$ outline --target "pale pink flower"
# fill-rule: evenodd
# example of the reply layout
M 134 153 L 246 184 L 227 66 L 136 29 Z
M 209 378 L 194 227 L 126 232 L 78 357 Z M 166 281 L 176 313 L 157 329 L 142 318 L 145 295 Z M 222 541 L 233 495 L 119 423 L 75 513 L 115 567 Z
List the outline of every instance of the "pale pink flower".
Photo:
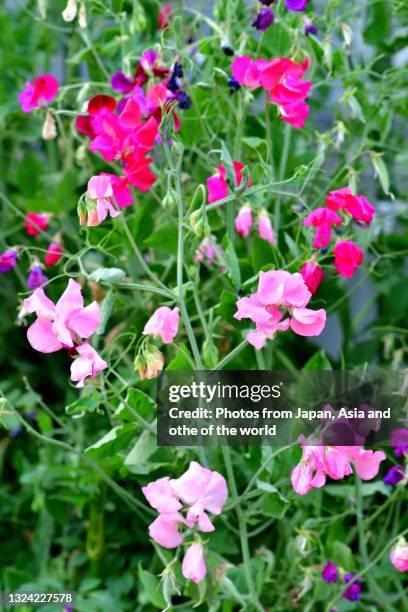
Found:
M 87 205 L 87 216 L 82 217 L 80 214 L 80 223 L 90 226 L 96 226 L 103 222 L 109 213 L 112 218 L 122 214 L 114 208 L 112 199 L 113 195 L 113 189 L 110 176 L 101 174 L 101 175 L 91 177 L 88 183 L 88 187 L 86 196 L 88 200 Z
M 272 245 L 276 244 L 276 239 L 273 232 L 272 223 L 270 218 L 267 213 L 266 209 L 261 209 L 258 219 L 258 228 L 259 236 L 267 241 Z
M 160 337 L 163 343 L 168 344 L 172 343 L 178 331 L 179 321 L 179 311 L 178 307 L 171 309 L 166 306 L 158 308 L 145 325 L 143 332 L 144 335 L 151 335 L 156 338 Z
M 78 340 L 90 337 L 96 331 L 100 324 L 101 318 L 100 305 L 95 301 L 84 308 L 81 286 L 71 278 L 66 289 L 56 304 L 47 297 L 42 289 L 36 289 L 29 298 L 24 300 L 24 306 L 28 314 L 36 312 L 37 320 L 28 328 L 27 337 L 32 347 L 39 352 L 50 353 L 65 347 L 73 347 Z
M 80 388 L 84 387 L 85 380 L 90 377 L 92 378 L 109 366 L 106 361 L 102 359 L 95 349 L 88 343 L 85 343 L 76 347 L 76 351 L 80 357 L 75 358 L 75 359 L 71 365 L 71 379 L 73 382 L 77 382 L 76 387 Z
M 363 250 L 352 241 L 344 240 L 337 242 L 333 250 L 334 256 L 334 263 L 337 273 L 346 278 L 352 278 L 355 272 L 362 262 L 364 258 Z
M 244 237 L 247 237 L 249 233 L 253 223 L 251 206 L 248 204 L 244 204 L 240 209 L 235 219 L 235 229 L 237 233 Z
M 192 580 L 196 584 L 198 584 L 205 578 L 207 571 L 203 548 L 200 543 L 197 542 L 190 545 L 185 554 L 182 565 L 182 572 L 185 578 Z
M 141 380 L 156 378 L 159 372 L 163 371 L 164 365 L 164 358 L 162 353 L 153 345 L 149 345 L 146 349 L 142 350 L 137 356 L 135 360 L 135 367 L 138 371 Z
M 408 571 L 408 545 L 405 538 L 400 538 L 396 545 L 391 549 L 390 555 L 390 559 L 395 568 L 400 572 L 404 572 Z
M 326 319 L 326 313 L 324 309 L 314 310 L 306 308 L 293 308 L 292 314 L 292 318 L 290 322 L 290 326 L 293 331 L 299 335 L 306 336 L 319 336 L 325 327 Z
M 185 522 L 182 516 L 179 512 L 167 512 L 159 515 L 149 526 L 149 535 L 153 540 L 165 548 L 171 549 L 177 547 L 183 543 L 183 538 L 179 531 L 179 525 Z
M 142 487 L 142 491 L 149 504 L 160 513 L 168 513 L 175 512 L 181 509 L 182 505 L 177 498 L 175 493 L 170 485 L 170 477 L 163 477 Z
M 218 260 L 224 260 L 224 253 L 221 245 L 217 244 L 215 236 L 208 236 L 204 238 L 197 248 L 195 253 L 194 260 L 197 264 L 203 262 L 210 266 Z M 223 270 L 225 269 L 221 264 L 220 269 Z

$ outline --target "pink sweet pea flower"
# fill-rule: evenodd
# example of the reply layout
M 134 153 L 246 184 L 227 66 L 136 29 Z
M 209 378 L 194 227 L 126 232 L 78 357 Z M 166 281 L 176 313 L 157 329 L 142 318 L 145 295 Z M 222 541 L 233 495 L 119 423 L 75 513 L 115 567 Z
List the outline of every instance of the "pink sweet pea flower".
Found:
M 352 278 L 355 272 L 362 262 L 364 258 L 363 250 L 352 241 L 344 240 L 336 243 L 333 252 L 335 257 L 334 262 L 335 267 L 338 274 L 346 278 Z
M 153 540 L 165 548 L 171 549 L 176 548 L 183 543 L 183 538 L 178 529 L 180 524 L 185 522 L 182 516 L 179 512 L 169 512 L 164 514 L 160 514 L 149 526 L 149 535 Z
M 324 309 L 320 309 L 316 311 L 306 308 L 294 308 L 292 312 L 292 318 L 290 322 L 290 326 L 293 331 L 299 335 L 304 336 L 319 336 L 322 332 L 326 323 L 326 313 Z
M 240 209 L 235 219 L 235 231 L 243 237 L 247 237 L 253 224 L 252 214 L 252 210 L 250 204 L 244 204 Z
M 391 550 L 390 554 L 390 558 L 391 562 L 394 566 L 399 572 L 404 572 L 408 571 L 408 545 L 405 538 L 400 538 L 395 546 Z
M 283 104 L 279 105 L 279 108 L 282 120 L 296 128 L 305 128 L 305 121 L 308 117 L 310 113 L 310 108 L 308 104 L 301 102 L 299 103 L 291 103 Z
M 350 201 L 350 199 L 354 197 L 349 187 L 345 187 L 340 189 L 329 192 L 329 193 L 325 201 L 326 206 L 331 210 L 336 211 L 344 209 Z
M 221 245 L 217 244 L 215 236 L 208 236 L 200 243 L 195 252 L 194 260 L 197 264 L 203 262 L 210 266 L 214 263 L 220 262 L 224 261 L 224 253 Z M 220 264 L 220 269 L 222 272 L 225 268 Z
M 142 487 L 142 491 L 149 504 L 160 513 L 168 513 L 175 512 L 181 509 L 182 505 L 179 500 L 178 500 L 174 491 L 170 485 L 170 477 L 163 477 Z
M 112 189 L 113 193 L 113 197 L 119 208 L 124 208 L 129 206 L 133 204 L 133 199 L 128 180 L 125 176 L 122 177 L 108 173 L 102 172 L 100 176 L 108 176 Z
M 167 29 L 172 18 L 171 4 L 166 3 L 161 6 L 161 7 L 158 14 L 158 29 L 161 30 L 165 30 Z
M 179 311 L 178 307 L 171 309 L 166 306 L 158 308 L 145 325 L 143 332 L 144 335 L 151 335 L 156 338 L 160 337 L 163 343 L 168 344 L 172 343 L 178 331 L 179 319 Z
M 51 102 L 57 95 L 59 88 L 58 82 L 53 75 L 47 73 L 36 78 L 32 84 L 28 81 L 26 82 L 24 90 L 19 95 L 19 100 L 22 110 L 27 113 L 41 106 L 45 106 Z
M 60 244 L 53 242 L 48 246 L 47 254 L 44 261 L 46 266 L 50 267 L 58 264 L 61 259 L 63 255 L 63 251 Z
M 45 213 L 27 213 L 24 222 L 27 234 L 30 236 L 36 236 L 41 235 L 42 231 L 46 231 L 48 228 L 49 215 Z
M 383 451 L 377 451 L 367 450 L 360 446 L 352 446 L 350 447 L 340 447 L 346 452 L 353 463 L 357 474 L 362 480 L 371 480 L 378 474 L 380 463 L 387 458 Z
M 342 223 L 342 219 L 332 210 L 325 208 L 317 208 L 310 213 L 303 221 L 303 225 L 315 227 L 316 231 L 313 243 L 313 248 L 324 248 L 330 244 L 332 233 L 332 226 L 338 226 Z
M 56 304 L 47 297 L 42 289 L 36 289 L 29 298 L 24 300 L 24 306 L 28 314 L 36 312 L 37 320 L 27 329 L 27 337 L 32 347 L 39 352 L 48 353 L 54 352 L 67 347 L 72 348 L 81 339 L 88 338 L 96 331 L 100 324 L 101 318 L 100 306 L 96 301 L 84 308 L 81 286 L 71 278 L 66 289 Z
M 96 226 L 103 222 L 109 213 L 112 218 L 116 217 L 121 213 L 114 208 L 112 199 L 113 195 L 113 188 L 111 182 L 110 175 L 106 175 L 93 176 L 89 181 L 86 196 L 88 200 L 87 205 L 87 215 L 83 215 L 81 209 L 80 216 L 80 223 L 88 225 L 90 227 Z
M 358 222 L 369 224 L 373 220 L 375 212 L 375 208 L 364 196 L 360 195 L 354 196 L 349 187 L 347 187 L 330 192 L 325 202 L 327 207 L 333 211 L 342 210 L 352 216 Z
M 207 569 L 205 561 L 203 548 L 201 544 L 196 542 L 190 545 L 185 554 L 182 565 L 182 572 L 185 578 L 192 580 L 196 584 L 198 584 L 206 577 Z
M 138 371 L 141 380 L 156 378 L 159 372 L 163 371 L 164 365 L 164 358 L 162 353 L 153 345 L 148 345 L 148 347 L 140 352 L 137 356 L 134 363 L 135 367 Z
M 259 77 L 260 76 L 257 63 L 246 55 L 244 55 L 235 58 L 231 66 L 232 75 L 240 85 L 248 86 L 251 89 L 257 89 L 260 85 Z
M 216 201 L 224 199 L 228 194 L 228 185 L 226 180 L 227 174 L 226 168 L 222 164 L 218 164 L 218 173 L 212 176 L 207 179 L 208 203 L 216 202 Z M 243 172 L 245 165 L 237 161 L 233 161 L 233 165 L 236 185 L 238 188 L 241 184 L 243 179 Z M 248 184 L 249 188 L 252 184 L 251 179 L 249 177 Z
M 264 239 L 272 245 L 276 245 L 276 239 L 273 231 L 272 224 L 271 220 L 266 210 L 262 208 L 259 214 L 258 221 L 258 232 L 260 237 Z
M 308 288 L 312 294 L 316 293 L 323 279 L 324 274 L 322 268 L 316 264 L 313 260 L 305 262 L 305 263 L 300 270 L 300 274 L 301 274 Z
M 8 272 L 12 270 L 16 265 L 16 251 L 10 249 L 0 254 L 0 273 Z
M 103 360 L 94 348 L 87 342 L 76 347 L 76 352 L 80 355 L 73 362 L 71 365 L 71 379 L 73 382 L 77 382 L 76 387 L 80 388 L 84 387 L 85 380 L 89 377 L 95 377 L 100 372 L 107 368 L 108 366 L 107 362 Z

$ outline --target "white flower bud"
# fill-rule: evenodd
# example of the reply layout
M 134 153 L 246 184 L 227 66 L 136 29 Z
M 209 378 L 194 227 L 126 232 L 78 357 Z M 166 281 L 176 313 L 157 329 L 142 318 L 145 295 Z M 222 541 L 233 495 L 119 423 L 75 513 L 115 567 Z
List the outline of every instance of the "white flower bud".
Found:
M 56 138 L 57 134 L 56 123 L 53 114 L 49 111 L 47 111 L 45 120 L 43 125 L 42 132 L 42 138 L 45 140 L 51 140 Z
M 87 28 L 87 17 L 86 13 L 85 4 L 82 2 L 80 6 L 79 14 L 78 17 L 78 21 L 80 28 L 85 29 Z
M 72 22 L 75 18 L 77 14 L 77 0 L 68 0 L 66 7 L 62 13 L 62 17 L 65 22 Z

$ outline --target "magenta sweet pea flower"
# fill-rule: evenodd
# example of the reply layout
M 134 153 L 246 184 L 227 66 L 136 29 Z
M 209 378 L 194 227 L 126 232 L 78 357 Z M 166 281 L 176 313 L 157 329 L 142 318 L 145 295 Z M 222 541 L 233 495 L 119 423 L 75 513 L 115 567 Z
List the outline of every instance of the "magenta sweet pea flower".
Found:
M 298 273 L 293 274 L 280 270 L 273 270 L 266 272 L 260 272 L 257 292 L 238 300 L 236 304 L 238 309 L 234 316 L 238 321 L 249 317 L 256 325 L 256 330 L 251 332 L 247 336 L 247 341 L 259 350 L 264 347 L 267 339 L 273 339 L 277 331 L 286 331 L 290 328 L 296 333 L 303 336 L 317 336 L 323 331 L 326 320 L 326 311 L 322 309 L 316 311 L 306 308 L 312 294 L 307 287 L 302 275 Z
M 207 571 L 203 548 L 201 544 L 196 542 L 190 545 L 185 554 L 182 565 L 182 572 L 185 578 L 192 580 L 196 584 L 198 584 L 205 578 Z
M 342 221 L 341 217 L 331 210 L 326 208 L 317 208 L 304 218 L 303 225 L 308 226 L 313 226 L 316 230 L 313 245 L 314 248 L 323 248 L 329 245 L 332 237 L 332 226 L 337 226 L 341 225 Z
M 37 236 L 48 229 L 49 215 L 45 213 L 27 213 L 24 222 L 26 231 L 29 236 Z
M 34 290 L 47 283 L 49 279 L 43 272 L 39 266 L 34 266 L 31 270 L 27 279 L 27 287 L 32 290 Z
M 179 311 L 178 307 L 171 309 L 166 306 L 158 308 L 145 325 L 143 332 L 144 335 L 151 335 L 157 338 L 161 338 L 162 342 L 166 344 L 172 343 L 178 331 L 179 321 Z
M 218 173 L 212 176 L 207 179 L 208 203 L 216 202 L 216 201 L 224 199 L 228 194 L 227 172 L 225 167 L 220 163 L 218 166 Z M 241 185 L 243 178 L 243 172 L 245 165 L 237 161 L 233 161 L 234 175 L 237 188 Z M 248 187 L 253 186 L 250 177 L 248 183 Z
M 75 358 L 71 366 L 71 379 L 73 382 L 77 382 L 76 387 L 80 388 L 84 387 L 85 380 L 89 378 L 93 378 L 100 372 L 107 368 L 108 366 L 107 362 L 101 358 L 95 349 L 88 343 L 86 343 L 76 346 L 76 351 L 80 357 Z
M 296 12 L 301 12 L 306 11 L 307 7 L 307 2 L 311 0 L 285 0 L 285 7 L 289 10 Z
M 322 571 L 322 579 L 326 582 L 331 583 L 333 583 L 337 582 L 338 576 L 338 571 L 336 565 L 329 560 L 326 564 Z
M 32 347 L 39 352 L 48 353 L 54 352 L 64 348 L 72 348 L 77 343 L 82 343 L 82 339 L 90 337 L 96 331 L 100 324 L 101 318 L 100 306 L 96 301 L 84 308 L 81 285 L 70 278 L 67 288 L 55 305 L 47 296 L 42 289 L 37 289 L 29 298 L 24 300 L 24 307 L 28 313 L 36 312 L 37 320 L 27 329 L 27 337 Z
M 134 204 L 134 202 L 130 187 L 128 178 L 125 176 L 119 176 L 108 173 L 102 172 L 99 176 L 105 176 L 109 177 L 110 183 L 112 188 L 114 200 L 119 207 L 120 208 L 124 208 Z
M 347 588 L 343 593 L 343 598 L 344 598 L 350 601 L 358 601 L 361 596 L 361 590 L 362 582 L 357 580 Z M 347 584 L 355 578 L 355 574 L 347 573 L 344 577 L 344 583 Z
M 306 284 L 308 288 L 312 294 L 316 293 L 323 279 L 324 275 L 323 271 L 313 260 L 305 262 L 305 263 L 300 270 L 300 273 L 303 277 Z
M 370 224 L 374 217 L 375 211 L 374 207 L 364 196 L 360 195 L 354 196 L 348 186 L 335 191 L 329 192 L 325 202 L 327 207 L 332 210 L 335 211 L 341 210 L 349 214 L 357 221 L 361 223 Z
M 57 95 L 59 88 L 58 82 L 54 76 L 48 73 L 36 78 L 32 85 L 28 80 L 25 85 L 25 89 L 19 95 L 19 100 L 22 110 L 27 113 L 41 106 L 45 106 L 51 102 Z
M 384 483 L 395 487 L 400 481 L 404 479 L 405 474 L 404 469 L 401 465 L 393 465 L 388 471 L 384 477 Z
M 16 265 L 16 251 L 9 249 L 0 254 L 0 273 L 7 272 L 11 271 Z
M 127 77 L 122 72 L 118 71 L 113 74 L 111 81 L 111 86 L 114 90 L 125 94 L 129 93 L 133 90 L 134 86 L 133 80 Z
M 408 572 L 408 545 L 405 538 L 400 538 L 396 545 L 392 548 L 390 554 L 390 558 L 391 562 L 396 569 L 400 572 Z
M 272 245 L 276 245 L 276 239 L 274 234 L 271 220 L 266 210 L 263 207 L 260 211 L 258 219 L 258 232 L 260 237 L 264 239 Z
M 253 224 L 252 211 L 250 204 L 244 204 L 240 209 L 235 219 L 235 231 L 243 237 L 247 237 Z
M 61 259 L 63 255 L 62 245 L 53 241 L 48 247 L 47 253 L 44 261 L 46 266 L 50 267 L 58 264 Z
M 352 241 L 345 240 L 337 242 L 333 250 L 335 258 L 334 263 L 337 273 L 346 278 L 352 278 L 355 272 L 362 262 L 364 258 L 363 250 Z
M 398 428 L 393 430 L 391 434 L 391 444 L 394 449 L 396 457 L 402 457 L 408 453 L 408 428 Z

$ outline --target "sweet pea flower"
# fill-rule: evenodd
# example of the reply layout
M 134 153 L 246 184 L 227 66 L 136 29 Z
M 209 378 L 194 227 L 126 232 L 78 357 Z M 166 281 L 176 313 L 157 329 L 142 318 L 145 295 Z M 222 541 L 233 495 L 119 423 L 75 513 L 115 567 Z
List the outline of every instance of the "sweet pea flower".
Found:
M 243 85 L 253 90 L 260 86 L 260 73 L 257 66 L 257 63 L 252 60 L 249 56 L 245 55 L 235 58 L 231 67 L 232 74 L 234 78 L 239 85 Z
M 86 196 L 88 199 L 84 208 L 81 204 L 79 208 L 80 216 L 80 225 L 85 224 L 91 227 L 96 226 L 103 222 L 109 213 L 112 218 L 117 217 L 121 212 L 114 209 L 112 197 L 113 197 L 113 188 L 111 182 L 110 176 L 106 175 L 92 176 L 89 181 Z
M 185 522 L 182 516 L 179 512 L 168 512 L 159 515 L 149 526 L 149 535 L 153 540 L 165 548 L 171 549 L 176 548 L 183 543 L 183 538 L 179 531 L 179 525 Z
M 179 321 L 179 311 L 178 307 L 171 309 L 166 306 L 158 308 L 145 325 L 143 332 L 144 335 L 151 335 L 156 338 L 161 338 L 162 342 L 166 344 L 172 343 L 178 331 Z
M 276 239 L 273 231 L 272 224 L 271 220 L 266 210 L 263 207 L 260 211 L 258 218 L 258 232 L 260 237 L 264 239 L 272 245 L 276 245 Z
M 308 19 L 305 21 L 304 32 L 305 36 L 307 36 L 311 35 L 315 36 L 318 34 L 318 30 L 316 26 L 313 23 L 313 22 Z
M 400 465 L 393 465 L 384 477 L 384 483 L 395 487 L 400 481 L 404 479 L 404 468 Z
M 374 217 L 375 209 L 373 205 L 362 195 L 353 195 L 349 187 L 345 187 L 334 191 L 330 191 L 325 201 L 326 206 L 333 211 L 341 210 L 349 214 L 357 221 L 361 223 L 370 224 Z
M 100 176 L 108 176 L 113 193 L 113 197 L 116 203 L 120 208 L 124 208 L 129 206 L 134 203 L 133 198 L 129 184 L 128 178 L 125 176 L 119 176 L 108 173 L 102 172 Z
M 337 273 L 346 278 L 352 278 L 355 272 L 362 262 L 364 258 L 363 250 L 352 241 L 345 240 L 337 242 L 333 250 L 334 256 L 335 256 L 334 263 Z
M 27 287 L 32 290 L 34 290 L 47 283 L 49 279 L 43 272 L 39 266 L 34 266 L 31 270 L 27 279 Z
M 16 257 L 17 255 L 15 250 L 9 249 L 0 254 L 0 273 L 7 272 L 11 271 L 16 265 Z
M 342 223 L 342 219 L 332 210 L 325 208 L 317 208 L 303 219 L 303 225 L 308 226 L 313 226 L 316 230 L 313 245 L 314 248 L 322 248 L 327 247 L 330 243 L 332 235 L 332 226 L 338 226 Z
M 166 3 L 161 6 L 161 7 L 158 14 L 158 29 L 161 30 L 166 30 L 169 26 L 170 20 L 171 22 L 172 16 L 171 5 L 167 3 Z
M 58 264 L 62 257 L 63 253 L 62 246 L 58 243 L 52 241 L 48 247 L 46 256 L 44 261 L 46 266 L 50 267 Z
M 221 245 L 217 244 L 215 237 L 211 236 L 207 236 L 198 246 L 195 253 L 194 260 L 196 263 L 200 263 L 204 261 L 209 267 L 218 260 L 224 261 L 224 253 Z M 226 269 L 222 266 L 220 266 L 221 271 L 222 270 Z
M 83 388 L 86 379 L 90 377 L 93 378 L 100 372 L 107 368 L 108 366 L 107 362 L 101 358 L 95 349 L 88 343 L 84 343 L 76 347 L 76 351 L 80 357 L 75 358 L 75 359 L 71 365 L 71 379 L 73 382 L 77 382 L 76 387 L 79 388 Z
M 26 81 L 25 88 L 19 95 L 19 100 L 22 110 L 27 113 L 42 106 L 45 106 L 51 102 L 57 95 L 59 88 L 58 80 L 51 74 L 47 73 L 36 78 L 32 84 L 28 81 Z
M 182 565 L 182 572 L 185 578 L 192 580 L 196 584 L 198 584 L 205 578 L 207 571 L 203 548 L 200 543 L 197 542 L 190 545 L 185 554 Z
M 361 596 L 361 590 L 362 582 L 357 580 L 352 584 L 344 591 L 342 597 L 350 601 L 358 601 Z M 351 573 L 347 573 L 344 577 L 344 583 L 347 584 L 356 577 Z
M 337 582 L 338 576 L 338 571 L 336 565 L 329 560 L 326 564 L 322 571 L 322 579 L 326 582 L 331 583 L 333 583 Z
M 47 296 L 42 289 L 36 289 L 30 297 L 24 300 L 24 306 L 27 313 L 36 313 L 38 319 L 27 329 L 27 338 L 32 347 L 39 352 L 48 353 L 54 352 L 64 348 L 73 348 L 82 339 L 90 337 L 99 327 L 101 319 L 100 307 L 97 302 L 93 302 L 84 308 L 81 285 L 70 278 L 67 288 L 55 305 Z
M 176 512 L 182 508 L 182 505 L 177 498 L 173 489 L 170 485 L 170 477 L 163 477 L 142 487 L 142 491 L 151 507 L 158 511 L 159 513 Z
M 222 164 L 218 164 L 218 173 L 212 176 L 207 179 L 208 203 L 216 202 L 216 201 L 224 199 L 228 195 L 227 170 Z M 237 161 L 233 161 L 233 165 L 236 185 L 238 188 L 241 184 L 243 179 L 243 169 L 246 167 L 241 163 Z M 249 187 L 253 184 L 249 178 L 248 185 Z
M 398 428 L 393 430 L 391 434 L 391 445 L 393 446 L 396 457 L 404 457 L 408 452 L 408 428 Z
M 236 304 L 238 309 L 234 316 L 238 321 L 249 317 L 256 325 L 256 330 L 251 332 L 247 336 L 247 341 L 259 350 L 264 347 L 267 339 L 273 339 L 277 331 L 285 331 L 290 328 L 296 333 L 303 336 L 319 336 L 325 326 L 326 318 L 326 311 L 322 309 L 315 311 L 305 307 L 310 300 L 311 294 L 301 274 L 297 273 L 291 274 L 282 270 L 272 270 L 267 272 L 260 272 L 257 292 L 238 300 Z
M 141 380 L 148 379 L 152 379 L 157 377 L 158 373 L 162 371 L 164 367 L 164 358 L 162 353 L 154 345 L 149 345 L 147 349 L 143 349 L 143 351 L 136 356 L 134 364 L 138 372 Z
M 275 18 L 274 14 L 272 10 L 268 8 L 263 8 L 259 10 L 259 11 L 255 19 L 251 24 L 256 30 L 264 32 L 274 23 Z
M 250 204 L 244 204 L 240 209 L 235 219 L 235 231 L 243 237 L 247 237 L 253 224 L 252 214 L 252 210 Z
M 285 7 L 290 10 L 296 12 L 302 12 L 307 10 L 307 2 L 311 0 L 285 0 Z
M 42 231 L 46 231 L 48 228 L 49 215 L 45 213 L 27 213 L 24 222 L 26 231 L 29 236 L 36 236 L 41 235 Z
M 301 274 L 308 288 L 312 294 L 316 293 L 323 279 L 324 275 L 322 268 L 316 264 L 313 260 L 305 262 L 305 263 L 300 270 L 300 274 Z
M 391 562 L 394 566 L 399 572 L 404 572 L 408 571 L 408 545 L 405 538 L 400 538 L 396 545 L 392 548 L 390 554 L 390 558 Z

